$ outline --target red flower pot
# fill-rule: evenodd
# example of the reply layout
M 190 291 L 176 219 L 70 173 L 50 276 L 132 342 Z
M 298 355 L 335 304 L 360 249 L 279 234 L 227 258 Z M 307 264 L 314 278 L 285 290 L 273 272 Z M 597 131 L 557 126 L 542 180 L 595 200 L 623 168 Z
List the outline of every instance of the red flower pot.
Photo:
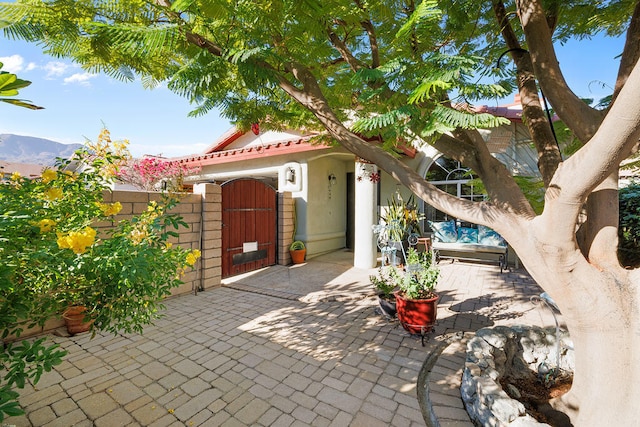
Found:
M 399 292 L 395 292 L 396 302 L 397 316 L 404 329 L 413 334 L 423 334 L 431 331 L 436 321 L 437 309 L 437 302 L 439 298 L 437 295 L 432 298 L 424 299 L 407 299 Z

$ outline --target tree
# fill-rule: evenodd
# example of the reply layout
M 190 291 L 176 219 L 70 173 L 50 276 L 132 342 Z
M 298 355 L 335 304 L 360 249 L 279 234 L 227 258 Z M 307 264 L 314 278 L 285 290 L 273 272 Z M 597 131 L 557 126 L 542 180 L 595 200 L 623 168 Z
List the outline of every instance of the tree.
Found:
M 640 3 L 620 0 L 594 2 L 546 0 L 483 1 L 473 0 L 424 1 L 414 0 L 241 0 L 231 1 L 175 0 L 104 2 L 58 0 L 54 2 L 20 1 L 0 8 L 5 36 L 40 42 L 50 55 L 72 58 L 88 70 L 131 81 L 137 74 L 148 87 L 165 80 L 170 89 L 198 104 L 193 114 L 203 114 L 215 107 L 244 128 L 259 120 L 264 127 L 295 126 L 324 129 L 329 139 L 383 169 L 424 201 L 455 217 L 494 228 L 507 239 L 533 277 L 556 300 L 568 325 L 576 350 L 575 384 L 563 400 L 576 425 L 599 425 L 604 418 L 611 425 L 634 425 L 640 414 L 633 398 L 640 395 L 639 271 L 621 268 L 616 256 L 618 215 L 617 172 L 620 163 L 636 151 L 640 134 L 640 67 L 636 66 L 640 48 Z M 509 171 L 490 154 L 477 129 L 496 126 L 501 120 L 454 106 L 459 102 L 506 94 L 517 88 L 523 105 L 523 116 L 538 154 L 538 167 L 546 189 L 544 211 L 537 215 Z M 566 83 L 552 44 L 573 37 L 588 37 L 599 32 L 627 36 L 620 60 L 619 73 L 609 107 L 595 110 L 577 96 Z M 475 203 L 458 199 L 436 189 L 392 153 L 396 143 L 432 143 L 439 151 L 471 168 L 484 183 L 489 200 Z M 541 91 L 582 147 L 566 160 L 562 158 L 539 96 Z M 508 68 L 498 61 L 508 54 L 512 61 Z M 477 83 L 482 76 L 494 79 L 494 84 Z M 374 137 L 383 144 L 368 142 Z

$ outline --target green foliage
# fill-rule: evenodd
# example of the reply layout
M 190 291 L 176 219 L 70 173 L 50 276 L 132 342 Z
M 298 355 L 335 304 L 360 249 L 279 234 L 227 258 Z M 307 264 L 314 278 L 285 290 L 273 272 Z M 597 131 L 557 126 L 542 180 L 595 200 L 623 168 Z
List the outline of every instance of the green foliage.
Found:
M 17 96 L 19 93 L 19 89 L 25 88 L 31 84 L 32 82 L 20 79 L 14 74 L 4 71 L 0 71 L 0 102 L 3 102 L 22 107 L 35 110 L 42 109 L 44 108 L 35 105 L 26 100 L 10 98 L 5 98 L 8 97 Z M 0 69 L 4 66 L 0 61 Z
M 407 299 L 425 299 L 433 297 L 439 279 L 440 271 L 432 262 L 432 253 L 428 251 L 424 252 L 419 252 L 414 248 L 409 248 L 407 259 L 406 272 L 399 284 L 400 290 Z
M 289 249 L 293 251 L 296 250 L 300 250 L 305 249 L 305 244 L 301 241 L 297 240 L 299 241 L 295 241 L 291 244 Z
M 111 332 L 142 332 L 143 326 L 160 317 L 161 300 L 170 294 L 170 289 L 181 284 L 180 276 L 196 262 L 199 252 L 170 246 L 169 239 L 178 236 L 175 230 L 186 225 L 178 215 L 166 213 L 179 201 L 174 195 L 165 194 L 159 202 L 152 201 L 145 212 L 131 218 L 117 216 L 122 206 L 118 203 L 104 203 L 104 197 L 120 165 L 124 163 L 126 150 L 120 142 L 112 143 L 105 129 L 97 141 L 77 151 L 73 160 L 59 159 L 55 168 L 43 170 L 41 178 L 29 179 L 15 173 L 0 184 L 0 325 L 2 348 L 0 355 L 0 370 L 7 372 L 0 381 L 0 416 L 15 414 L 13 387 L 23 388 L 28 380 L 36 384 L 42 374 L 60 362 L 64 353 L 56 345 L 44 346 L 44 340 L 13 342 L 25 329 L 43 325 L 47 319 L 61 315 L 68 306 L 81 305 L 87 307 L 86 318 L 93 321 L 93 329 Z
M 640 266 L 640 183 L 636 181 L 625 187 L 619 189 L 619 229 L 618 227 L 619 241 L 618 256 L 623 266 L 634 268 Z
M 384 213 L 381 217 L 385 224 L 391 241 L 400 242 L 406 241 L 409 235 L 413 233 L 420 233 L 420 222 L 421 216 L 418 212 L 418 208 L 413 195 L 405 202 L 399 193 L 397 196 L 387 201 L 387 205 Z
M 402 277 L 395 266 L 387 266 L 385 267 L 379 267 L 377 275 L 370 275 L 369 278 L 376 291 L 377 294 L 383 296 L 391 296 L 398 287 L 402 279 Z

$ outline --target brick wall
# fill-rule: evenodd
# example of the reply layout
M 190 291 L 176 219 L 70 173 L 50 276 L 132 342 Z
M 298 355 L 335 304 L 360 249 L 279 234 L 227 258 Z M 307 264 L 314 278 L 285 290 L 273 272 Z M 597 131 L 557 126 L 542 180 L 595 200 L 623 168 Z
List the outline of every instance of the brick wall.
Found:
M 293 236 L 295 229 L 295 217 L 294 200 L 291 192 L 286 192 L 284 193 L 278 193 L 278 255 L 277 253 L 278 264 L 283 265 L 288 265 L 292 263 L 291 257 L 289 251 L 289 247 L 293 241 Z
M 182 279 L 185 283 L 179 287 L 172 290 L 172 295 L 176 295 L 217 286 L 221 283 L 221 187 L 213 184 L 199 184 L 194 187 L 194 193 L 184 194 L 181 198 L 179 204 L 168 212 L 180 215 L 188 227 L 177 230 L 179 237 L 169 239 L 172 244 L 187 249 L 200 249 L 202 256 L 195 265 L 193 270 L 187 272 Z M 139 215 L 146 210 L 150 201 L 159 201 L 162 195 L 154 192 L 124 191 L 114 191 L 105 195 L 105 202 L 118 202 L 122 203 L 122 209 L 118 217 L 123 218 Z

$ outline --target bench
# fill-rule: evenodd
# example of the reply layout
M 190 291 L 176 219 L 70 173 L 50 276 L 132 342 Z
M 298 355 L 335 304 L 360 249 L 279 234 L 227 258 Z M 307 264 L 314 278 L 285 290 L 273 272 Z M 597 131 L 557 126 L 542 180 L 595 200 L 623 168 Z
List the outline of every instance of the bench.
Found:
M 438 222 L 427 221 L 433 233 L 432 247 L 435 261 L 439 262 L 442 258 L 475 261 L 494 261 L 499 265 L 501 273 L 507 268 L 508 256 L 508 246 L 505 240 L 493 230 L 485 226 L 472 224 L 463 224 L 454 220 Z
M 508 246 L 496 245 L 485 245 L 473 243 L 461 243 L 455 242 L 449 243 L 441 242 L 436 240 L 432 242 L 432 247 L 436 263 L 439 263 L 441 259 L 455 259 L 469 261 L 494 261 L 499 265 L 501 273 L 507 269 L 508 251 Z M 484 254 L 497 255 L 497 259 L 495 260 L 478 256 L 472 256 L 475 254 Z M 445 254 L 441 253 L 443 250 Z

